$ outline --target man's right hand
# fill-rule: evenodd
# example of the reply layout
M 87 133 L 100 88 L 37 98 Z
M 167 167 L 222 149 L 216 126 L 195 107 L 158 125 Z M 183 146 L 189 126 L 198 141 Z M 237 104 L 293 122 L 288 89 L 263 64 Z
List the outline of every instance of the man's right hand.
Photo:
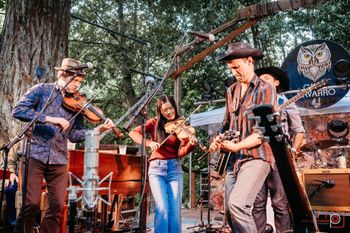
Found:
M 69 121 L 66 120 L 66 119 L 59 117 L 54 117 L 48 116 L 45 118 L 45 122 L 46 122 L 58 125 L 64 130 L 62 131 L 66 131 L 69 127 Z
M 212 153 L 213 153 L 219 150 L 220 148 L 220 142 L 222 142 L 223 138 L 223 134 L 220 134 L 216 136 L 211 144 L 209 148 L 209 152 Z
M 15 173 L 11 173 L 9 179 L 10 180 L 5 180 L 5 186 L 6 188 L 9 184 L 14 185 L 15 180 L 18 184 L 18 178 L 16 174 Z

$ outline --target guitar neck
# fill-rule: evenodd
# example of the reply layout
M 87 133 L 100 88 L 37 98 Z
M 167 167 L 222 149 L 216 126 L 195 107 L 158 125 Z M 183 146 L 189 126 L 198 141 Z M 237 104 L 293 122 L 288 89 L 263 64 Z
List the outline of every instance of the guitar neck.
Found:
M 296 95 L 289 99 L 285 102 L 277 107 L 277 112 L 284 110 L 287 106 L 295 102 L 301 98 L 308 92 L 310 91 L 306 91 L 306 93 L 303 92 L 305 91 L 301 92 L 300 92 Z
M 296 94 L 296 95 L 289 99 L 285 102 L 277 107 L 276 112 L 282 111 L 283 110 L 289 105 L 297 101 L 303 97 L 309 92 L 320 88 L 324 86 L 328 82 L 325 80 L 323 80 L 307 88 L 303 89 Z

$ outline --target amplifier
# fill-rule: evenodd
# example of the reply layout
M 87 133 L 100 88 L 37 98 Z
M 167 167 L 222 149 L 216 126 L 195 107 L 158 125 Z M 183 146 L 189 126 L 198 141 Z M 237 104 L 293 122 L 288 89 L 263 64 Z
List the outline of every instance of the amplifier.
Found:
M 350 169 L 306 169 L 303 171 L 302 180 L 313 210 L 332 211 L 339 211 L 350 212 Z

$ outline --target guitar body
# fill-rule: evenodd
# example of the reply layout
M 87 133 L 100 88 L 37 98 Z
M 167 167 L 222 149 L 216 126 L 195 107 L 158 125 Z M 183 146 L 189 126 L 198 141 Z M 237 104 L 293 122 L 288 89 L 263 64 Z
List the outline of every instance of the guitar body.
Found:
M 219 158 L 211 165 L 213 165 L 212 170 L 214 171 L 215 175 L 212 175 L 213 177 L 218 178 L 223 178 L 225 175 L 227 168 L 229 162 L 232 154 L 232 152 L 222 152 L 224 153 L 220 153 Z M 222 141 L 226 140 L 230 140 L 236 142 L 238 141 L 239 135 L 240 135 L 238 131 L 230 129 L 230 130 L 225 131 L 223 135 Z
M 269 144 L 272 149 L 276 163 L 283 185 L 290 207 L 292 212 L 295 232 L 309 232 L 309 230 L 319 231 L 313 214 L 312 209 L 305 190 L 299 181 L 299 179 L 296 170 L 295 164 L 287 147 L 287 140 L 282 134 L 281 126 L 279 127 L 273 113 L 273 109 L 271 105 L 260 105 L 253 108 L 254 116 L 259 118 L 259 127 L 265 128 L 264 136 L 269 138 Z
M 214 176 L 218 178 L 223 177 L 225 175 L 228 163 L 230 160 L 231 154 L 233 153 L 229 152 L 226 152 L 228 153 L 220 153 L 218 160 L 215 163 L 213 167 L 215 174 Z

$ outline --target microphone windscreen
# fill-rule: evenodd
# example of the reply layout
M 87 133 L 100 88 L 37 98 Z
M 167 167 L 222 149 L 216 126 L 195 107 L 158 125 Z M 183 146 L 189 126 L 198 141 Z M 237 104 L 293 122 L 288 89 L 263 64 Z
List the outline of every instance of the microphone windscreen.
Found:
M 213 40 L 214 42 L 216 38 L 215 37 L 213 34 L 208 34 L 208 37 L 209 41 L 213 42 Z
M 86 64 L 88 69 L 93 69 L 93 64 L 91 62 L 87 62 Z

